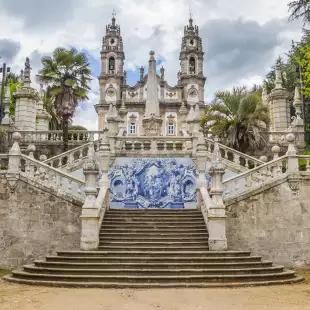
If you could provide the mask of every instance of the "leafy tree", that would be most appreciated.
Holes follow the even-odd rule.
[[[205,130],[210,130],[213,134],[218,136],[222,143],[237,150],[245,153],[257,149],[261,149],[267,144],[263,133],[267,130],[269,123],[268,108],[262,102],[260,93],[256,92],[250,92],[244,87],[235,87],[232,91],[218,92],[215,94],[215,98],[212,104],[206,108],[205,112],[201,120],[201,125]]]
[[[292,1],[288,4],[289,10],[291,13],[291,14],[289,19],[292,20],[299,19],[301,18],[303,20],[304,24],[308,23],[310,20],[310,0],[295,0],[293,1]]]
[[[65,152],[68,148],[68,129],[69,119],[73,117],[76,108],[79,102],[88,99],[87,94],[90,89],[89,84],[91,80],[91,72],[87,57],[84,53],[79,53],[75,48],[67,49],[59,47],[55,49],[52,56],[43,57],[41,61],[44,67],[39,72],[39,80],[47,86],[47,94],[53,99],[55,110],[62,120],[63,139]]]

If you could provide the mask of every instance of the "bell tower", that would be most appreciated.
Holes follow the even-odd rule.
[[[184,27],[184,35],[182,39],[181,50],[179,59],[181,68],[179,75],[180,83],[183,88],[183,95],[184,101],[190,104],[197,104],[195,103],[204,104],[204,87],[206,79],[203,72],[203,66],[204,54],[202,44],[202,40],[199,34],[199,30],[198,26],[194,26],[192,17],[190,14],[189,25]]]
[[[98,116],[98,129],[102,131],[105,126],[106,115],[104,111],[108,109],[116,111],[116,105],[121,101],[121,86],[124,82],[124,71],[123,71],[125,56],[123,48],[123,39],[122,41],[120,26],[116,24],[115,12],[113,11],[111,23],[106,26],[106,35],[103,37],[101,53],[101,73],[98,78],[100,87],[100,102],[95,106]]]

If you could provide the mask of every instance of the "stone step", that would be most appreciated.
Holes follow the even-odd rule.
[[[4,279],[10,282],[17,283],[32,285],[51,286],[63,287],[98,288],[116,288],[120,289],[129,288],[224,288],[224,287],[228,288],[250,286],[260,286],[288,284],[297,283],[303,281],[303,277],[298,276],[293,278],[287,279],[279,279],[267,280],[255,279],[255,281],[239,282],[239,283],[235,281],[231,282],[212,282],[198,281],[186,282],[178,281],[166,283],[153,282],[151,283],[147,282],[141,283],[123,282],[121,283],[116,281],[107,283],[101,282],[69,281],[42,280],[24,279],[17,278],[10,276],[5,276]]]
[[[204,222],[197,223],[189,222],[185,222],[181,223],[173,222],[167,223],[169,222],[158,222],[154,223],[150,222],[140,222],[142,223],[134,222],[114,223],[109,223],[103,222],[101,227],[108,228],[118,228],[122,227],[126,228],[130,227],[131,228],[143,228],[150,229],[155,227],[158,228],[171,228],[175,229],[179,228],[183,229],[190,228],[188,229],[194,228],[198,229],[196,228],[202,229],[203,227],[206,231],[206,227],[204,223]]]
[[[188,229],[183,229],[177,228],[179,229],[171,228],[167,228],[169,229],[163,228],[154,227],[150,228],[132,228],[122,227],[124,226],[116,228],[111,228],[103,227],[101,228],[100,233],[109,233],[107,234],[114,233],[138,233],[140,234],[145,233],[152,234],[154,233],[167,234],[171,233],[176,234],[181,234],[181,233],[185,234],[206,233],[208,233],[207,232],[205,227],[197,229],[196,227],[186,228]]]
[[[193,218],[185,217],[180,218],[172,217],[166,218],[168,217],[161,217],[153,218],[155,217],[150,218],[138,217],[129,217],[123,216],[125,217],[104,217],[103,223],[122,223],[126,222],[143,223],[181,223],[185,222],[192,223],[204,223],[204,220],[202,216]]]
[[[136,238],[140,238],[144,240],[148,238],[174,238],[178,237],[183,238],[204,238],[208,237],[208,233],[206,232],[191,233],[185,232],[177,232],[179,233],[173,232],[163,232],[153,231],[152,233],[148,232],[149,233],[139,232],[115,232],[117,233],[110,231],[112,232],[103,232],[99,233],[100,238],[107,238],[105,237],[114,238],[129,238],[127,239]]]
[[[152,256],[181,257],[191,256],[194,257],[214,257],[218,259],[222,257],[235,258],[233,257],[254,258],[258,258],[257,257],[261,258],[261,256],[250,256],[251,252],[249,251],[210,251],[206,250],[193,252],[189,251],[179,250],[178,252],[172,251],[167,251],[163,253],[162,251],[151,251],[151,250],[147,252],[145,251],[130,251],[131,256],[138,256],[140,255],[154,257]],[[92,256],[104,258],[111,255],[127,254],[126,251],[58,251],[56,256],[63,257],[92,257]]]
[[[164,263],[162,262],[169,263],[173,262],[185,264],[186,263],[250,263],[254,262],[261,263],[261,257],[249,256],[251,257],[206,257],[194,256],[194,254],[191,256],[175,256],[171,255],[169,256],[165,255],[165,252],[159,252],[163,255],[150,256],[152,255],[132,255],[132,253],[125,252],[125,253],[117,255],[96,256],[85,257],[81,256],[80,257],[76,256],[75,257],[47,256],[46,259],[47,262],[82,263]]]
[[[295,273],[294,271],[286,271],[275,273],[249,274],[213,275],[206,274],[176,275],[120,275],[116,274],[110,275],[97,275],[99,274],[91,275],[53,274],[39,272],[41,273],[31,273],[23,271],[12,271],[12,277],[14,278],[32,280],[41,280],[75,282],[101,282],[106,283],[113,282],[146,283],[144,282],[153,283],[186,282],[202,282],[206,283],[211,282],[244,282],[261,281],[284,280],[294,279]]]
[[[115,263],[117,262],[96,263],[74,262],[54,262],[39,260],[34,261],[36,267],[58,268],[87,269],[124,269],[135,268],[144,269],[151,268],[155,269],[174,268],[192,269],[196,268],[219,269],[257,268],[261,268],[272,267],[273,265],[271,261],[253,262],[230,262],[216,263],[194,262],[183,261],[177,262],[163,262],[159,261],[153,262],[123,262]]]
[[[178,214],[160,214],[156,215],[152,214],[128,214],[124,213],[116,214],[111,214],[107,212],[104,217],[104,219],[110,219],[108,220],[114,219],[118,219],[131,218],[139,220],[143,219],[146,220],[158,220],[162,219],[169,220],[183,220],[187,219],[190,220],[203,219],[202,213],[190,214],[182,214],[184,213]]]
[[[105,246],[112,247],[123,248],[123,249],[136,247],[139,248],[145,248],[145,247],[149,249],[155,247],[160,247],[164,249],[178,247],[178,249],[182,248],[193,247],[201,247],[202,249],[208,246],[208,241],[209,240],[205,239],[201,241],[171,241],[163,240],[157,241],[159,240],[137,241],[114,241],[116,240],[108,241],[104,241],[100,239],[99,248],[100,250],[100,246]]]
[[[63,268],[39,267],[30,265],[26,265],[22,268],[27,272],[32,273],[44,273],[62,275],[119,275],[132,275],[136,276],[153,275],[162,276],[177,275],[181,276],[186,275],[199,275],[203,276],[208,275],[233,275],[256,274],[264,274],[279,273],[283,272],[284,266],[277,266],[261,268],[244,268],[234,269],[230,268],[226,269],[207,269],[203,268],[199,269],[195,268],[194,269],[186,268],[187,269],[179,268],[166,268],[162,269],[156,268],[147,268],[143,269],[139,267],[133,268],[122,269],[116,268],[106,269],[84,268],[86,269],[78,268]]]
[[[129,245],[125,243],[122,245],[99,245],[98,250],[101,251],[112,251],[117,250],[128,251],[147,251],[145,252],[154,251],[159,251],[164,252],[169,251],[173,251],[177,252],[181,250],[186,251],[199,251],[208,250],[208,245],[209,244],[205,243],[197,245],[188,245],[172,244],[168,244],[164,246],[163,244],[154,245],[150,244],[140,245]]]
[[[109,237],[107,233],[103,236],[101,233],[99,237],[101,243],[114,242],[114,241],[131,242],[163,242],[198,242],[200,241],[208,243],[208,237],[207,235],[200,237],[202,236],[196,237],[198,236],[173,236],[175,237],[168,236],[170,237],[164,236],[147,236],[145,237],[141,236],[135,237],[137,236],[129,236],[125,234],[122,236],[111,236]]]

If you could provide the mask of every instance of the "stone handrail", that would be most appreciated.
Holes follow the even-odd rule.
[[[21,135],[21,139],[20,143],[24,144],[31,143],[58,143],[63,141],[63,132],[60,130],[49,130],[47,131],[18,131]],[[99,138],[100,131],[71,130],[69,131],[69,143],[78,143],[83,142],[92,141]],[[12,135],[15,131],[9,131],[8,134],[10,143],[12,140]]]
[[[22,174],[30,180],[35,182],[46,186],[54,190],[59,194],[65,194],[75,198],[78,200],[83,201],[83,191],[85,187],[85,182],[71,175],[60,170],[50,166],[31,157],[21,154],[22,166]]]
[[[284,155],[269,162],[250,170],[233,177],[227,180],[223,181],[223,185],[224,189],[223,196],[224,199],[231,198],[235,197],[241,194],[258,188],[265,184],[286,174],[287,160],[288,156]]]
[[[201,211],[203,215],[206,226],[208,225],[208,215],[210,207],[214,204],[209,194],[206,186],[202,186],[198,191],[201,196],[200,207],[201,207]]]
[[[102,186],[99,191],[99,193],[96,199],[95,207],[99,210],[99,227],[98,236],[100,231],[104,217],[105,214],[109,207],[109,188],[105,186]]]
[[[289,133],[293,133],[295,136],[295,141],[301,140],[302,142],[304,139],[304,133],[302,132],[283,131],[282,131],[269,131],[268,133],[267,131],[269,142],[272,143],[287,145],[286,136]]]
[[[144,152],[146,156],[149,154],[160,154],[165,155],[172,154],[176,155],[181,154],[189,156],[192,154],[192,149],[193,145],[191,137],[175,136],[171,137],[167,136],[160,137],[144,136],[140,136],[134,137],[127,136],[123,137],[117,137],[116,142],[117,147],[116,152],[120,155],[128,153],[133,153],[137,152],[142,153]]]
[[[62,168],[66,166],[67,170],[71,170],[82,165],[84,161],[85,157],[87,157],[88,151],[90,146],[93,144],[94,148],[95,151],[99,150],[100,140],[94,140],[96,141],[86,143],[82,145],[60,154],[43,161],[44,163],[56,168]]]
[[[219,146],[222,158],[224,159],[225,164],[227,164],[228,168],[234,169],[238,171],[244,171],[261,165],[265,163],[264,162],[253,157],[238,151],[219,143]],[[215,144],[214,140],[207,138],[204,140],[206,141],[206,145],[209,156],[211,155]]]
[[[0,170],[7,170],[8,166],[9,156],[9,154],[0,154]]]

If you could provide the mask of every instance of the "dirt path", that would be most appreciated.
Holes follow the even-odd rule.
[[[310,284],[301,284],[282,286],[258,287],[231,289],[173,289],[139,290],[118,290],[96,289],[80,289],[58,288],[41,287],[11,284],[0,279],[0,309],[3,310],[76,310],[113,310],[204,310],[208,309],[217,310],[239,310],[243,309],[250,310],[262,310],[266,309],[271,310],[297,310],[310,309]]]

